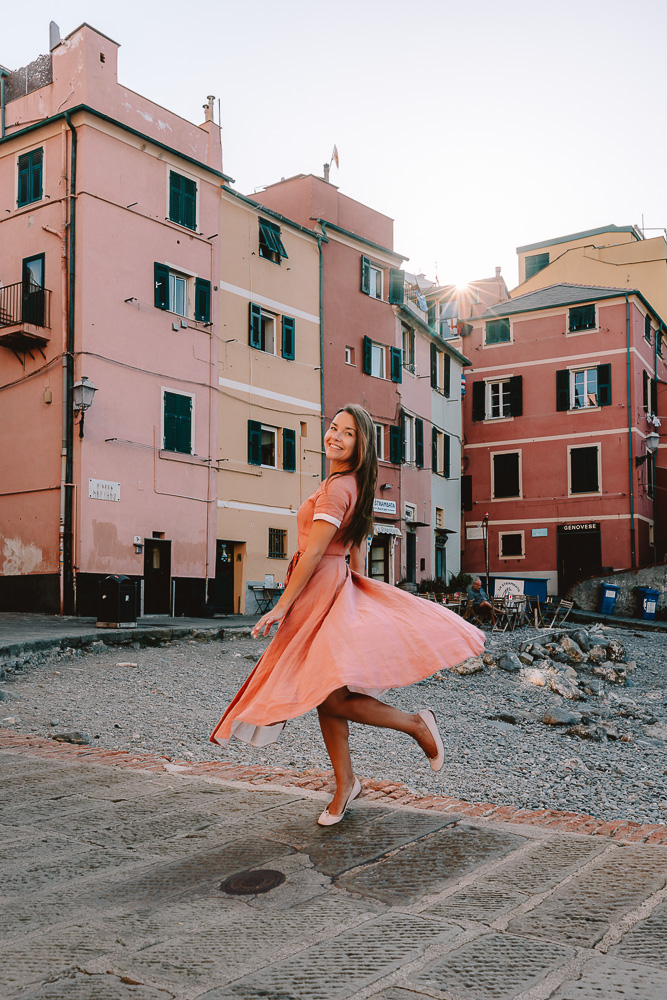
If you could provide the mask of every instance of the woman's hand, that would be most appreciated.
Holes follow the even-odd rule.
[[[253,628],[251,633],[252,637],[257,638],[263,630],[263,635],[267,637],[273,625],[280,622],[285,616],[287,609],[281,608],[278,604],[262,617]]]

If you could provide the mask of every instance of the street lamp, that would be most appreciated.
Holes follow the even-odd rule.
[[[647,459],[655,453],[659,445],[660,437],[656,431],[652,431],[645,437],[645,444],[646,452],[644,455],[635,457],[635,462],[637,468],[647,461]]]
[[[91,405],[97,388],[92,381],[83,375],[80,380],[73,385],[73,409],[80,413],[79,428],[79,436],[81,440],[84,435],[84,418],[85,412]]]
[[[484,546],[485,568],[485,580],[486,584],[485,589],[488,597],[489,591],[489,563],[488,540],[488,532],[489,514],[487,511],[482,520],[482,525]]]

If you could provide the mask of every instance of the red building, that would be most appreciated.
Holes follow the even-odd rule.
[[[663,322],[640,292],[562,283],[529,293],[491,307],[474,320],[464,348],[474,367],[467,371],[464,407],[464,448],[466,541],[463,565],[467,572],[484,575],[487,545],[490,577],[546,580],[548,592],[564,594],[578,580],[601,573],[647,564],[663,558],[654,533],[660,493],[655,491],[656,454],[646,452],[653,447],[660,387],[667,375],[663,354]],[[525,592],[540,592],[540,585],[528,583]]]

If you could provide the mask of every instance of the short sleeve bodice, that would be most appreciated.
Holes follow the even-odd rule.
[[[353,514],[357,496],[356,476],[352,475],[342,475],[326,479],[316,491],[302,504],[297,513],[298,541],[298,549],[304,552],[314,520],[324,520],[336,526],[337,530],[327,549],[327,553],[345,555],[349,549],[349,545],[342,544],[341,538]]]

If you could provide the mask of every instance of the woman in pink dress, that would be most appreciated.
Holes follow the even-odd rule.
[[[432,709],[410,714],[379,701],[376,696],[389,688],[406,686],[459,663],[483,650],[483,633],[451,611],[365,576],[366,537],[371,529],[373,502],[378,475],[374,425],[366,409],[351,403],[336,413],[323,439],[331,473],[297,513],[298,547],[289,569],[285,589],[276,605],[257,622],[252,635],[267,635],[276,622],[279,630],[210,736],[210,741],[225,746],[232,735],[257,747],[276,741],[286,722],[317,707],[321,730],[337,781],[335,795],[317,821],[323,826],[340,822],[349,803],[360,794],[361,786],[353,772],[348,741],[349,721],[400,731],[414,738],[437,772],[444,762],[444,750]]]

